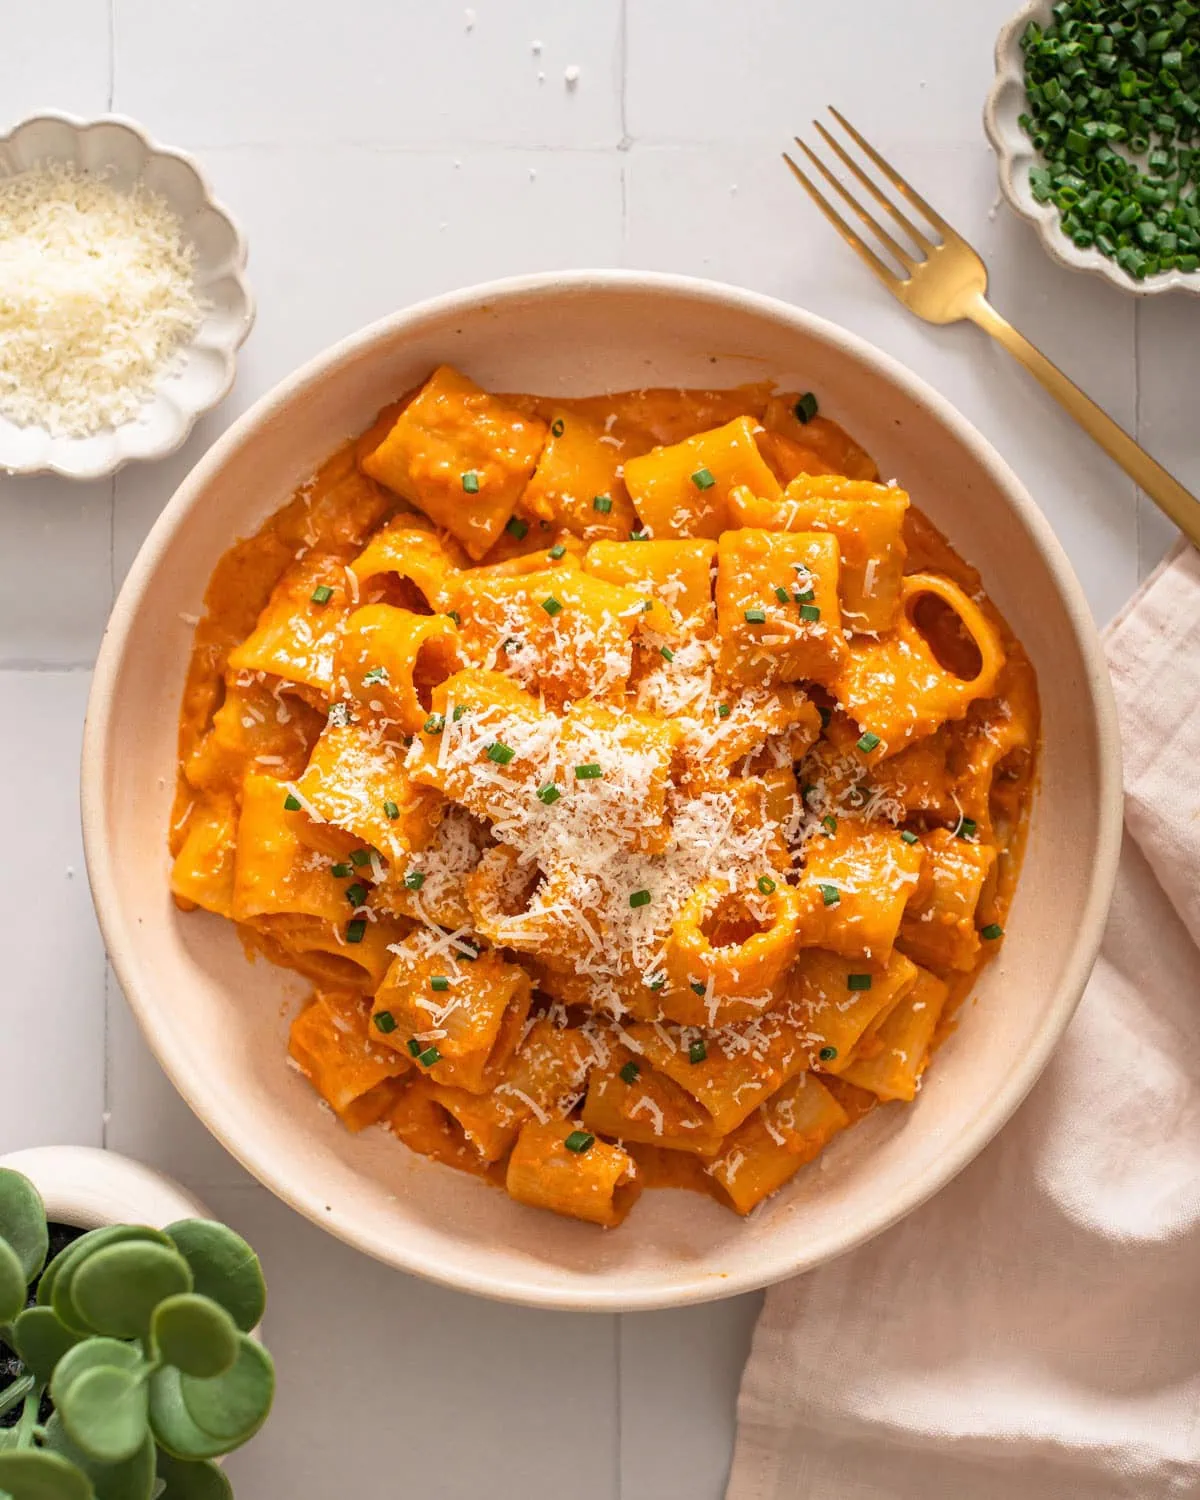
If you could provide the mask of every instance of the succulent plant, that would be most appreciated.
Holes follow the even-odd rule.
[[[49,1241],[45,1207],[34,1185],[20,1173],[0,1168],[0,1338],[17,1353],[23,1371],[0,1391],[0,1416],[19,1407],[17,1425],[0,1429],[0,1500],[221,1500],[232,1495],[228,1480],[212,1460],[239,1447],[259,1429],[270,1411],[275,1372],[269,1355],[251,1335],[265,1308],[265,1288],[259,1261],[250,1246],[224,1224],[186,1219],[161,1230],[132,1225],[109,1225],[80,1235],[46,1263]],[[27,1307],[28,1289],[36,1283],[36,1302]],[[42,1422],[46,1397],[53,1409]]]

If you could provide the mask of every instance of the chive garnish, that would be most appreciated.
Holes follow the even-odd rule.
[[[603,775],[602,767],[595,762],[575,766],[574,771],[575,779],[580,780],[601,779]]]
[[[706,994],[707,987],[705,983],[701,981],[692,981],[689,986],[696,995],[701,996]]]
[[[649,905],[651,901],[651,894],[649,890],[645,889],[640,889],[631,893],[629,897],[629,906],[635,909]]]
[[[744,618],[747,623],[762,624],[766,622],[766,612],[761,608],[752,608],[744,610]]]
[[[1004,930],[1000,924],[996,923],[989,923],[981,929],[981,937],[985,940],[990,941],[994,941],[1003,936]]]
[[[364,674],[362,681],[364,686],[388,683],[388,674],[385,668],[377,666],[371,668]]]
[[[673,650],[666,646],[659,647],[661,656],[668,662],[673,662],[675,654]]]
[[[781,586],[776,586],[774,590],[775,596],[780,602],[785,604],[788,602],[789,596],[787,589]]]
[[[714,486],[716,481],[710,470],[705,466],[692,473],[690,477],[696,488],[703,491]]]
[[[595,1144],[595,1136],[588,1132],[580,1130],[573,1130],[566,1137],[563,1144],[568,1151],[578,1155],[586,1153]]]
[[[525,521],[514,515],[506,523],[505,530],[517,540],[522,540],[528,533],[529,527]]]
[[[346,863],[336,863],[331,866],[331,873],[334,878],[341,879],[348,878],[352,873],[352,868],[350,864]]]
[[[777,887],[775,880],[768,876],[759,876],[756,882],[757,888],[761,893],[765,895],[773,893]]]
[[[479,958],[480,949],[472,943],[464,939],[460,939],[455,942],[456,956],[463,962],[474,962]]]
[[[565,425],[562,418],[556,418],[551,426],[551,432],[553,436],[558,437],[562,436],[565,429]]]
[[[376,1028],[382,1033],[387,1034],[392,1032],[396,1029],[397,1023],[394,1016],[390,1011],[384,1010],[375,1013],[373,1019]]]
[[[823,883],[818,885],[825,907],[831,907],[840,904],[841,896],[839,889],[832,885]]]
[[[917,844],[918,840],[918,835],[910,830],[902,830],[900,836],[902,841],[909,845]]]
[[[367,894],[366,886],[359,882],[355,882],[346,888],[344,893],[353,908],[358,908],[365,902]]]
[[[688,1051],[688,1062],[694,1065],[705,1061],[707,1057],[707,1048],[704,1040],[700,1039],[689,1044]]]
[[[813,604],[805,604],[801,605],[799,613],[801,619],[807,622],[817,622],[820,618],[820,608]]]
[[[630,532],[629,540],[634,541],[650,540],[650,535],[648,531],[644,530]]]
[[[367,924],[366,919],[356,918],[348,923],[345,934],[347,943],[356,944],[361,943],[365,935]]]
[[[565,554],[566,549],[563,544],[558,543],[549,549],[548,555],[551,559],[556,561],[561,559]]]
[[[447,992],[450,986],[448,976],[434,975],[430,979],[430,988],[435,992]]]
[[[619,1071],[619,1077],[628,1085],[633,1084],[637,1079],[640,1073],[640,1066],[636,1061],[630,1060],[623,1065]]]
[[[475,471],[469,471],[461,474],[461,482],[463,491],[470,494],[478,493],[480,486],[478,473]]]
[[[501,742],[497,741],[488,745],[485,753],[487,758],[494,763],[500,765],[507,765],[512,761],[515,755],[515,750]]]
[[[325,585],[321,585],[315,588],[311,596],[311,602],[318,605],[323,605],[329,602],[333,595],[333,591],[332,587]]]
[[[438,1049],[434,1044],[417,1054],[417,1062],[423,1067],[430,1068],[436,1064],[441,1060],[441,1055]]]
[[[829,1062],[836,1059],[838,1055],[838,1049],[830,1045],[820,1049],[818,1056],[821,1061]]]
[[[360,848],[351,852],[349,858],[353,865],[360,868],[366,866],[370,861],[370,850]]]
[[[435,735],[442,733],[445,725],[445,718],[443,714],[439,713],[433,713],[425,722],[423,728],[425,733]]]
[[[793,408],[794,414],[801,424],[807,424],[818,414],[818,400],[812,392],[805,392],[796,402]]]
[[[550,617],[554,617],[561,611],[563,607],[560,601],[552,595],[541,602],[541,607]]]
[[[407,1049],[414,1058],[418,1056],[422,1049],[421,1043],[414,1038],[410,1038],[407,1044]]]
[[[875,733],[868,731],[863,733],[857,742],[856,747],[861,753],[868,754],[875,750],[881,742],[880,737]]]
[[[653,991],[660,991],[665,987],[666,979],[664,975],[659,974],[654,976],[646,981],[646,987]]]
[[[301,810],[301,804],[294,794],[288,793],[285,797],[283,805],[285,810],[293,812]]]
[[[559,788],[552,783],[545,785],[538,789],[537,794],[537,798],[544,804],[549,806],[556,802],[560,798],[562,794]]]
[[[963,818],[957,831],[957,836],[964,841],[969,841],[974,839],[977,831],[977,825],[975,820],[968,818]]]
[[[405,888],[415,891],[420,890],[425,882],[426,876],[424,872],[420,871],[409,871],[404,878],[404,884]]]
[[[826,832],[827,836],[831,837],[837,832],[838,822],[836,816],[832,814],[827,814],[821,818],[822,825]]]
[[[606,514],[610,513],[612,509],[612,499],[608,494],[594,496],[592,503],[593,509],[599,513]]]
[[[461,704],[454,707],[452,714],[452,721],[456,723],[460,721],[467,711],[466,706]]]
[[[850,973],[847,977],[847,990],[864,992],[871,990],[873,976],[869,973]]]
[[[385,800],[384,805],[385,816],[390,820],[394,820],[398,819],[400,811],[397,803],[391,800]]]
[[[727,704],[723,703],[718,705],[717,710],[718,717],[723,719],[729,717],[731,713],[731,707]]]

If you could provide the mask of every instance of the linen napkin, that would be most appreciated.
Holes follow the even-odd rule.
[[[1200,554],[1188,547],[1165,562],[1106,634],[1125,755],[1125,835],[1115,897],[1098,963],[1079,1010],[1040,1083],[998,1139],[946,1189],[897,1227],[848,1257],[769,1291],[743,1379],[728,1500],[1141,1500],[1200,1495]]]

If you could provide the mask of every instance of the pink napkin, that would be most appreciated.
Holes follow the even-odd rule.
[[[1051,1064],[1019,1113],[985,1153],[929,1204],[862,1250],[769,1292],[744,1376],[728,1500],[1139,1500],[1200,1495],[1200,555],[1188,547],[1164,564],[1107,633],[1107,656],[1115,685],[1125,758],[1125,837],[1116,892],[1100,957],[1082,1004]]]

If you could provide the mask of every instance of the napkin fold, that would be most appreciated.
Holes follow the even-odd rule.
[[[1151,1500],[1200,1495],[1200,554],[1188,547],[1165,562],[1106,633],[1125,758],[1125,835],[1114,900],[1099,960],[1079,1009],[1043,1077],[998,1139],[935,1199],[863,1249],[768,1293],[742,1382],[737,1443],[726,1500]]]

